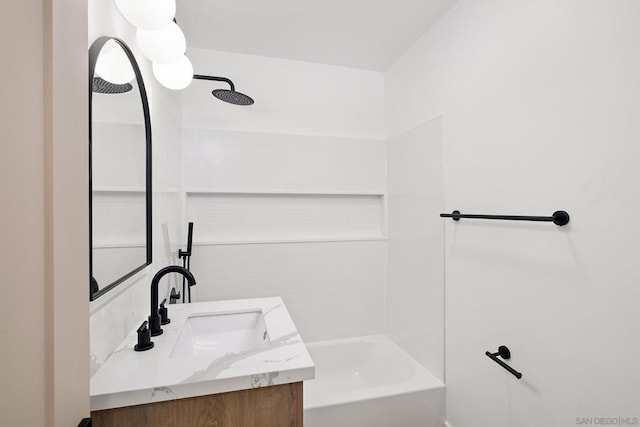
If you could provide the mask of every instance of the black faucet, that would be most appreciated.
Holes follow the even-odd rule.
[[[161,279],[163,277],[167,274],[174,273],[178,273],[182,275],[187,279],[189,286],[195,285],[196,281],[193,275],[186,269],[180,266],[168,266],[158,271],[152,280],[151,287],[151,311],[148,319],[149,327],[152,336],[162,335],[163,331],[161,327],[161,319],[159,314],[158,299],[158,286]]]

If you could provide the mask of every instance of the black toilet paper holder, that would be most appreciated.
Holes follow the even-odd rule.
[[[499,352],[493,353],[486,351],[485,354],[487,356],[502,367],[515,376],[516,378],[521,379],[523,374],[517,371],[507,364],[498,358],[499,357],[506,360],[510,359],[511,353],[508,347],[504,346],[499,346],[498,351]]]

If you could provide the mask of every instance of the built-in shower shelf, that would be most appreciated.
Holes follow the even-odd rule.
[[[141,187],[93,187],[92,190],[95,193],[144,193],[146,192],[145,188]]]
[[[378,196],[382,197],[386,193],[379,191],[364,191],[356,190],[352,191],[346,190],[347,191],[307,190],[275,190],[271,189],[267,190],[257,189],[224,189],[218,190],[190,188],[183,191],[187,194],[249,194],[298,195],[342,195],[365,196]]]
[[[384,224],[384,194],[379,192],[348,192],[294,191],[213,190],[190,189],[184,192],[187,220],[195,223],[196,245],[226,245],[366,241],[385,239]]]
[[[106,249],[129,248],[146,248],[146,243],[142,242],[126,243],[95,243],[95,241],[92,245],[94,249]]]
[[[388,239],[385,237],[343,237],[339,238],[315,238],[293,239],[287,239],[257,240],[235,241],[211,241],[193,242],[194,246],[205,246],[228,245],[246,245],[269,244],[283,244],[306,243],[321,243],[354,242],[385,241]]]

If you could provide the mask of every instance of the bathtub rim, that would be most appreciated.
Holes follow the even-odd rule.
[[[408,380],[397,383],[356,389],[335,393],[329,395],[315,396],[312,402],[307,401],[309,393],[303,393],[303,410],[309,410],[358,402],[408,394],[444,389],[446,385],[412,357],[390,338],[383,334],[338,339],[318,341],[305,343],[312,359],[313,347],[325,347],[358,342],[370,342],[391,347],[395,351],[399,352],[406,363],[411,364],[415,371],[414,375]],[[318,377],[318,369],[316,369],[316,379],[305,381],[306,387],[310,386],[310,381],[315,381]],[[318,363],[314,359],[314,363],[318,368]]]

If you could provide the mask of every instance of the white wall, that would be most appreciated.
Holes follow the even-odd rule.
[[[183,123],[183,151],[184,229],[188,220],[195,221],[192,269],[199,283],[192,291],[195,300],[204,300],[279,295],[283,297],[300,331],[307,341],[383,333],[386,251],[384,219],[386,184],[383,103],[383,75],[379,73],[310,63],[188,48],[196,73],[230,77],[240,91],[252,96],[257,103],[251,107],[239,107],[220,102],[211,96],[211,89],[227,87],[218,83],[195,81],[182,95]]]
[[[210,90],[219,88],[228,89],[228,84],[197,80],[183,91],[183,124],[185,128],[203,128],[293,134],[352,137],[359,138],[380,138],[384,136],[383,90],[384,78],[383,73],[341,67],[252,55],[214,51],[189,47],[187,53],[193,64],[195,74],[229,77],[236,85],[236,90],[252,97],[257,102],[249,108],[234,108],[213,98]]]
[[[386,333],[407,352],[440,379],[444,379],[444,279],[443,224],[438,215],[443,210],[442,143],[443,117],[438,116],[388,139],[387,161],[388,165],[388,236],[388,262],[386,304]]]
[[[97,0],[90,0],[89,5],[89,42],[91,43],[98,37],[106,35],[119,37],[127,43],[134,53],[142,72],[149,100],[152,125],[153,149],[152,183],[153,189],[153,263],[150,267],[91,303],[91,314],[90,321],[92,374],[106,360],[128,333],[149,316],[150,283],[154,273],[162,267],[177,263],[177,251],[180,240],[180,203],[179,190],[181,183],[181,128],[180,95],[159,85],[151,73],[150,62],[138,51],[134,28],[121,16],[114,3]],[[177,284],[177,277],[166,277],[161,284],[160,295],[168,295],[169,287]]]
[[[446,211],[458,209],[464,212],[550,215],[557,208],[569,211],[572,223],[563,228],[545,224],[446,220],[446,371],[449,423],[454,427],[489,426],[574,426],[578,417],[639,417],[640,372],[637,368],[640,352],[637,303],[640,299],[636,262],[640,230],[625,213],[636,212],[640,206],[636,183],[640,182],[640,51],[636,45],[640,37],[640,3],[633,1],[568,0],[564,1],[462,0],[386,73],[386,124],[390,136],[444,112],[445,181]],[[499,345],[508,345],[512,352],[511,364],[525,374],[520,382],[483,355],[486,350],[495,351]]]

